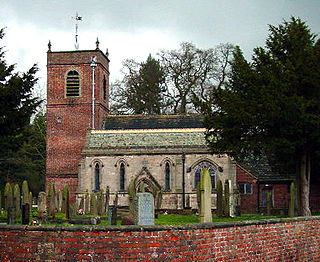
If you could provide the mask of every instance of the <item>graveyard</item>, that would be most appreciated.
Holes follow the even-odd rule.
[[[217,210],[211,211],[211,183],[208,170],[204,168],[198,187],[198,199],[199,205],[197,210],[179,210],[173,211],[155,209],[155,198],[150,192],[135,193],[130,202],[130,206],[125,208],[118,206],[118,199],[117,194],[110,200],[109,190],[88,193],[79,203],[70,203],[70,196],[68,186],[64,186],[62,191],[57,191],[51,183],[48,194],[41,192],[37,198],[37,203],[29,191],[27,182],[23,182],[20,194],[20,185],[7,184],[4,194],[5,210],[1,209],[0,222],[0,261],[100,261],[104,260],[121,261],[210,261],[214,259],[218,261],[239,261],[240,257],[245,262],[253,256],[258,260],[278,261],[284,259],[297,259],[303,258],[307,260],[318,261],[320,252],[319,237],[319,216],[308,217],[263,216],[259,214],[239,214],[236,205],[230,205],[230,193],[226,190],[222,190],[222,183],[218,180],[217,191]]]
[[[204,169],[202,173],[197,192],[198,196],[198,209],[172,210],[162,210],[156,207],[156,202],[154,196],[149,192],[133,193],[132,194],[129,207],[122,207],[118,205],[118,196],[116,193],[111,202],[109,188],[95,192],[87,192],[80,202],[71,203],[69,189],[67,185],[61,190],[56,191],[53,184],[50,185],[48,193],[40,192],[37,197],[33,197],[29,190],[27,181],[24,181],[21,186],[21,191],[18,184],[13,185],[7,182],[4,194],[4,200],[5,204],[4,209],[1,209],[0,223],[35,226],[48,225],[75,226],[87,225],[110,226],[114,226],[137,225],[141,226],[156,225],[180,225],[198,223],[212,223],[258,220],[290,217],[294,217],[294,210],[289,209],[289,215],[253,214],[240,214],[238,206],[230,203],[237,202],[237,196],[231,196],[227,186],[223,192],[221,180],[217,184],[217,209],[212,211],[211,182],[208,170]],[[235,198],[235,201],[231,201],[231,197]]]

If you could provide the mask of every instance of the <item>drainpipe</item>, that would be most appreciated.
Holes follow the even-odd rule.
[[[94,131],[95,127],[95,68],[97,65],[96,60],[96,56],[92,56],[91,58],[91,62],[90,66],[92,67],[92,128]]]
[[[184,152],[182,155],[182,206],[184,210],[185,208],[185,161],[186,157]]]

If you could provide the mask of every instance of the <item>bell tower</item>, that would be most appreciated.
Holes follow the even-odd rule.
[[[50,44],[47,54],[47,142],[46,175],[46,185],[48,186],[51,181],[55,183],[56,188],[60,189],[65,184],[69,184],[72,194],[76,191],[78,180],[78,165],[81,159],[81,152],[85,142],[87,132],[91,129],[101,129],[104,117],[108,114],[109,106],[109,61],[108,56],[101,51],[98,46],[95,50],[84,50],[52,52]],[[74,198],[74,194],[70,195]]]

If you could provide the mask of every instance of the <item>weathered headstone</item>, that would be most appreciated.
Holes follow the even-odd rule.
[[[66,185],[64,185],[62,193],[62,207],[61,211],[62,213],[66,213],[68,198],[68,193],[69,187]]]
[[[226,180],[224,186],[224,216],[226,217],[230,217],[230,189],[229,180]]]
[[[38,199],[38,216],[41,218],[45,215],[46,211],[46,193],[44,192],[39,192]]]
[[[217,216],[219,217],[223,217],[223,192],[222,181],[218,179],[217,184],[216,190],[217,198],[217,206],[216,204],[217,212]]]
[[[77,214],[77,204],[76,203],[72,203],[74,204],[70,205],[70,212],[69,219],[72,218],[74,218]]]
[[[22,184],[22,191],[21,189],[22,195],[22,204],[29,203],[30,206],[30,197],[29,192],[28,183],[25,179]]]
[[[235,215],[237,216],[241,216],[241,199],[239,189],[238,187],[235,187],[234,191],[234,195],[235,209]]]
[[[90,213],[90,203],[89,194],[88,190],[86,190],[84,201],[84,210],[86,214]]]
[[[116,207],[114,205],[110,205],[108,209],[108,225],[116,225],[117,216]]]
[[[57,203],[56,208],[59,214],[60,213],[62,212],[63,200],[63,194],[62,190],[58,190],[58,191],[56,195]]]
[[[133,215],[134,215],[134,201],[136,193],[135,184],[135,180],[131,180],[130,184],[129,182],[128,191],[129,207],[129,213]]]
[[[70,194],[69,187],[67,184],[64,188],[64,193],[65,209],[66,219],[70,219]]]
[[[33,198],[33,195],[31,191],[29,193],[29,203],[30,213],[32,213]]]
[[[135,224],[138,225],[154,225],[154,198],[152,194],[150,193],[137,193],[135,197]]]
[[[29,224],[30,216],[30,207],[29,203],[24,203],[26,204],[22,204],[22,223],[23,225],[27,225]]]
[[[96,195],[93,193],[91,193],[90,196],[90,213],[91,215],[95,215],[96,217],[97,213],[97,206]]]
[[[116,208],[118,205],[118,192],[116,192],[115,195],[114,202],[113,204]]]
[[[104,211],[106,215],[108,213],[109,205],[110,195],[110,191],[109,186],[106,187],[105,200],[105,211]]]
[[[7,224],[11,225],[16,223],[16,210],[14,206],[10,206],[9,208],[8,206],[7,213]]]
[[[101,191],[97,192],[97,213],[99,216],[103,215],[104,211],[104,199],[103,190],[99,190]]]
[[[14,189],[14,205],[16,209],[16,216],[19,217],[20,217],[21,213],[21,201],[20,188],[18,184],[15,184]]]
[[[48,196],[48,215],[51,216],[52,219],[55,219],[55,190],[54,183],[50,183],[49,187]]]
[[[212,201],[211,197],[212,191],[211,177],[208,169],[204,168],[201,173],[200,186],[201,197],[200,218],[200,223],[207,223],[212,222],[212,214],[211,209]]]
[[[4,194],[5,200],[5,209],[8,211],[9,208],[13,206],[13,191],[12,186],[8,181],[5,186],[5,190]]]
[[[79,207],[78,210],[84,210],[84,197],[83,195],[80,199]]]

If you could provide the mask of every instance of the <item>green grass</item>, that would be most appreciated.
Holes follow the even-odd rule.
[[[158,225],[176,225],[194,223],[199,223],[199,217],[195,215],[188,215],[170,214],[165,215],[163,214],[159,214],[157,219],[155,219],[155,224]]]
[[[168,214],[167,215],[163,214],[159,214],[158,218],[154,220],[156,225],[179,225],[197,223],[201,222],[199,216],[195,215]],[[213,223],[224,222],[247,221],[267,219],[281,218],[288,217],[279,215],[275,216],[264,216],[257,214],[244,214],[240,217],[228,218],[220,218],[213,216]],[[77,226],[81,226],[84,224],[77,224],[60,223],[56,223],[53,221],[49,223],[44,223],[41,225],[50,225]],[[6,223],[6,212],[2,210],[0,213],[0,221]],[[56,220],[65,220],[66,218],[65,214],[61,213],[56,213]],[[37,214],[36,210],[32,210],[30,220],[37,219],[36,214]],[[84,218],[95,217],[91,215],[78,215],[74,217],[76,219],[80,218]],[[100,222],[99,226],[107,226],[109,221],[105,219]],[[16,220],[17,224],[21,224],[21,217]],[[121,221],[117,221],[117,225],[121,225]],[[312,215],[320,215],[319,213]]]
[[[200,220],[199,216],[193,215],[184,215],[172,214],[168,214],[166,215],[162,214],[158,216],[158,219],[155,219],[155,224],[158,225],[178,225],[194,223],[198,223],[201,221]],[[219,218],[215,216],[213,216],[213,222],[232,222],[239,221],[258,220],[267,219],[278,218],[282,218],[287,216],[263,216],[256,214],[245,214],[239,217],[227,218]]]

